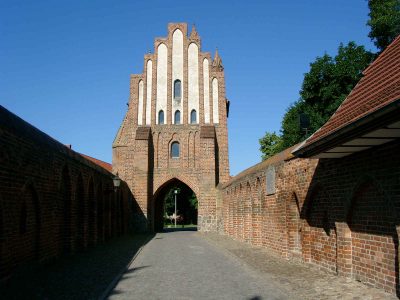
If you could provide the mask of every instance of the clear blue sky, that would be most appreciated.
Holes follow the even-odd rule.
[[[75,150],[111,163],[111,145],[127,108],[130,74],[143,72],[143,56],[149,49],[153,52],[154,37],[167,36],[167,22],[180,22],[195,23],[202,40],[202,51],[213,51],[218,47],[225,69],[227,98],[231,101],[229,124],[229,147],[231,174],[234,175],[260,161],[258,140],[267,131],[279,131],[282,117],[289,104],[297,100],[304,73],[308,71],[310,62],[325,52],[334,55],[340,42],[353,40],[371,50],[376,51],[368,36],[369,29],[366,25],[368,12],[367,0],[303,1],[127,1],[4,1],[0,2],[0,104],[64,144],[71,144]]]

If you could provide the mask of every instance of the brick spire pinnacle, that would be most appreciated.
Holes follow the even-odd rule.
[[[222,60],[219,55],[218,50],[218,48],[216,48],[214,59],[212,65],[214,69],[215,67],[218,71],[222,71],[223,69]]]
[[[196,29],[195,24],[193,24],[191,32],[189,38],[191,40],[199,42],[200,40],[200,38]]]

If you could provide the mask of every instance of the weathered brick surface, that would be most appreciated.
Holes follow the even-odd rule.
[[[130,193],[125,184],[121,182],[121,187],[118,192],[114,193],[111,173],[61,144],[0,106],[0,279],[7,278],[15,267],[31,261],[47,261],[68,253],[72,253],[93,245],[127,230]]]
[[[340,159],[295,159],[286,154],[278,156],[251,168],[234,177],[220,189],[221,205],[217,212],[221,232],[238,240],[270,249],[284,257],[298,259],[315,265],[326,271],[353,278],[367,284],[394,293],[399,293],[399,244],[398,240],[400,199],[400,141],[390,143]],[[271,165],[275,166],[276,192],[271,195],[266,195],[266,170]]]

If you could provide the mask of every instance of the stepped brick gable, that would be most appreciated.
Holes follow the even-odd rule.
[[[131,74],[129,107],[113,144],[113,169],[129,186],[139,206],[139,215],[145,216],[137,225],[140,230],[158,230],[160,225],[160,218],[157,214],[158,199],[157,192],[172,180],[178,180],[186,184],[195,192],[199,202],[199,229],[203,231],[212,230],[216,225],[216,186],[221,182],[226,182],[229,178],[227,115],[227,101],[225,97],[224,71],[220,55],[217,51],[213,60],[210,53],[201,51],[201,40],[194,25],[189,35],[186,23],[169,23],[168,34],[165,38],[156,38],[154,44],[154,52],[144,55],[144,70],[142,74]],[[178,145],[179,151],[178,157],[171,152],[172,144]]]

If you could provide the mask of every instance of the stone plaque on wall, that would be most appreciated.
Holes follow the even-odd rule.
[[[275,194],[276,190],[275,185],[275,167],[273,166],[269,166],[266,172],[266,194],[269,195]]]

